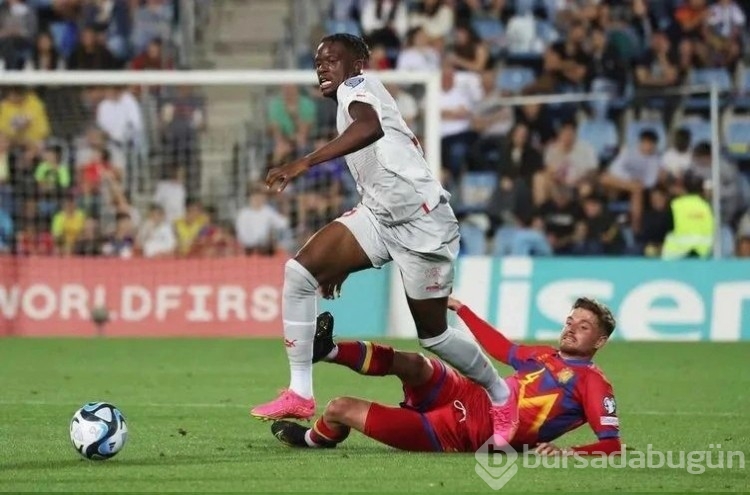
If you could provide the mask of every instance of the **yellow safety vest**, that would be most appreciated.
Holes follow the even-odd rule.
[[[700,257],[708,257],[712,251],[714,232],[714,217],[709,203],[701,195],[689,194],[673,199],[671,205],[674,223],[674,229],[666,236],[662,251],[662,259],[674,259],[686,257],[691,251],[695,251]]]

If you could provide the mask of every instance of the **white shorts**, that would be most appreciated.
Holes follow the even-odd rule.
[[[401,272],[406,293],[412,299],[419,300],[446,297],[451,293],[454,276],[454,263],[459,251],[459,232],[457,219],[449,204],[443,202],[433,210],[409,222],[393,226],[389,226],[379,223],[374,215],[368,208],[361,204],[335,220],[348,227],[376,269],[393,260]]]

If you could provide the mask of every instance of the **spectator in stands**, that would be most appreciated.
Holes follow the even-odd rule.
[[[677,24],[679,31],[679,38],[686,42],[702,42],[704,39],[704,31],[709,15],[708,8],[706,4],[706,0],[687,0],[677,7],[674,14],[674,18]]]
[[[171,224],[186,214],[186,188],[184,182],[184,169],[178,165],[173,165],[164,171],[163,179],[157,183],[153,199],[153,202],[158,205],[163,209],[167,221]]]
[[[401,39],[405,38],[408,28],[408,14],[405,0],[362,0],[361,17],[362,29],[370,45],[382,45],[389,49],[398,49],[401,45]]]
[[[602,27],[594,26],[589,34],[591,41],[586,79],[588,90],[595,93],[607,93],[611,98],[623,94],[627,81],[629,68],[616,46],[608,41],[606,32]],[[595,111],[594,116],[598,119],[605,119],[608,115],[608,100],[592,102]]]
[[[48,71],[65,69],[65,62],[64,58],[60,56],[55,46],[53,38],[49,32],[39,32],[36,38],[32,54],[27,62],[25,67],[30,70],[46,70]]]
[[[104,176],[110,174],[117,180],[121,180],[121,171],[115,168],[111,162],[109,151],[105,148],[101,149],[93,150],[90,161],[82,166],[79,170],[78,184],[85,190],[89,190],[96,193],[100,192],[102,183]]]
[[[737,166],[733,163],[721,158],[718,164],[721,183],[721,216],[720,220],[723,226],[735,225],[738,218],[750,205],[745,179],[739,172]],[[711,191],[712,171],[712,145],[707,141],[696,144],[693,150],[693,161],[688,171],[703,182],[706,189]]]
[[[582,217],[577,226],[576,238],[576,244],[573,249],[576,254],[586,256],[609,255],[622,254],[625,244],[621,229],[616,217],[606,209],[606,198],[596,194],[591,194],[583,199],[582,210]]]
[[[79,41],[77,46],[67,61],[67,68],[71,70],[111,70],[119,68],[118,62],[109,50],[100,40],[95,28],[91,26],[87,26],[82,30]]]
[[[102,255],[110,257],[117,257],[127,259],[134,257],[135,247],[135,238],[133,225],[129,215],[126,213],[117,213],[115,220],[115,232],[106,240],[102,246]]]
[[[441,142],[443,165],[453,178],[459,177],[464,166],[467,153],[477,138],[477,133],[470,127],[474,109],[483,96],[479,79],[476,74],[457,71],[450,63],[444,63],[442,73],[442,90],[440,103],[441,113]]]
[[[84,212],[76,206],[76,202],[74,196],[66,196],[62,204],[62,209],[55,214],[52,220],[51,231],[53,237],[59,253],[65,255],[71,255],[76,242],[84,227],[86,216]]]
[[[127,87],[121,86],[107,88],[104,99],[98,104],[96,114],[96,123],[107,135],[113,145],[123,149],[133,146],[137,150],[142,149],[144,138],[144,121],[141,109],[136,99]]]
[[[138,231],[136,242],[137,247],[144,257],[151,258],[169,257],[173,256],[178,248],[178,241],[172,225],[165,215],[165,211],[160,204],[152,204],[149,209],[147,217]]]
[[[28,144],[39,144],[50,135],[50,127],[44,103],[32,90],[24,87],[9,87],[5,96],[0,104],[0,132],[9,137],[13,145]]]
[[[161,99],[160,122],[161,141],[163,148],[163,152],[169,161],[182,164],[185,168],[188,194],[193,197],[199,197],[201,190],[201,152],[200,144],[201,134],[207,130],[207,117],[204,97],[196,92],[194,88],[189,86],[179,86],[174,95]]]
[[[651,46],[636,63],[635,72],[636,88],[642,90],[650,90],[652,95],[656,91],[670,88],[678,85],[682,79],[679,68],[679,61],[677,53],[673,48],[667,34],[662,31],[655,31],[651,37]],[[679,100],[673,96],[651,96],[635,102],[641,109],[644,105],[651,106],[656,105],[663,108],[663,118],[665,122],[669,123]]]
[[[545,236],[543,226],[539,218],[534,215],[534,208],[530,190],[522,180],[514,180],[507,176],[501,176],[497,187],[489,201],[487,211],[495,231],[493,242],[493,256],[547,256],[552,254],[552,250]]]
[[[549,142],[555,138],[557,133],[552,116],[547,107],[537,103],[523,105],[516,107],[515,123],[522,123],[528,127],[531,145],[540,149],[547,145]]]
[[[251,188],[248,198],[248,204],[240,210],[235,221],[235,228],[239,242],[244,248],[246,254],[274,255],[279,249],[279,239],[289,227],[289,220],[273,208],[267,201],[267,193],[264,185],[258,185]]]
[[[422,29],[431,42],[440,44],[450,35],[454,25],[454,13],[452,8],[447,4],[445,0],[423,0],[417,4],[415,9],[409,14],[409,22],[412,28],[417,27]]]
[[[545,184],[543,159],[541,154],[531,143],[529,130],[527,125],[523,123],[516,123],[510,134],[510,139],[506,140],[501,149],[499,164],[499,173],[501,177],[506,177],[514,181],[522,181],[528,191],[532,192],[533,205],[541,205],[544,201],[545,195],[544,190]]]
[[[10,189],[12,192],[11,198],[13,201],[12,209],[17,225],[17,231],[23,230],[21,225],[26,218],[31,218],[30,215],[36,215],[37,184],[34,173],[39,160],[38,157],[38,147],[34,145],[26,145],[16,148],[16,152],[11,155],[13,158],[11,173]]]
[[[565,79],[563,74],[564,66],[563,60],[559,51],[550,46],[544,50],[542,58],[542,68],[541,72],[535,81],[523,88],[522,93],[526,95],[560,93],[562,85]]]
[[[82,7],[81,19],[83,24],[95,26],[101,32],[106,34],[105,43],[110,52],[119,60],[126,60],[130,55],[130,48],[131,14],[128,0],[98,0],[86,2]]]
[[[400,70],[423,71],[432,71],[439,70],[441,65],[440,54],[431,44],[424,28],[420,27],[414,27],[408,32],[406,40],[406,45],[399,53],[397,61],[396,69]]]
[[[672,214],[669,208],[670,197],[666,189],[660,186],[657,186],[649,191],[649,200],[643,216],[643,226],[640,233],[637,238],[639,244],[643,246],[644,255],[648,257],[660,257],[663,243],[667,234],[672,228]]]
[[[570,26],[563,40],[553,44],[551,48],[558,53],[560,60],[560,65],[559,69],[562,76],[562,82],[569,87],[576,87],[581,85],[586,81],[588,68],[591,59],[584,49],[584,45],[587,35],[586,25],[580,21],[575,21]]]
[[[103,240],[99,232],[99,224],[95,218],[89,217],[85,220],[83,228],[74,245],[73,250],[73,254],[77,256],[83,256],[92,257],[100,255],[103,242]]]
[[[211,233],[204,241],[201,252],[201,256],[205,258],[217,258],[238,256],[244,253],[244,250],[238,241],[236,237],[233,225],[229,222],[217,222]]]
[[[0,203],[0,254],[10,253],[12,251],[14,238],[14,227],[10,209],[11,204],[3,202],[4,203]]]
[[[551,190],[550,199],[540,206],[537,214],[542,220],[548,241],[555,255],[568,255],[573,254],[576,226],[583,217],[579,206],[574,200],[574,190],[562,184],[556,184]]]
[[[151,40],[155,38],[164,38],[170,33],[170,29],[172,18],[172,14],[169,4],[164,0],[146,0],[142,5],[136,8],[133,14],[133,27],[131,40],[134,53],[140,53],[144,51]]]
[[[308,96],[301,94],[298,87],[292,84],[284,84],[281,89],[281,95],[272,97],[268,103],[268,118],[270,125],[269,129],[274,145],[274,156],[278,157],[281,151],[279,147],[283,147],[285,141],[291,144],[296,154],[302,154],[307,152],[312,127],[316,121],[316,108],[314,103]]]
[[[711,66],[727,67],[733,72],[742,52],[743,30],[747,30],[746,21],[746,15],[737,3],[733,0],[717,0],[716,4],[710,5],[707,21],[708,26],[707,35],[707,43],[711,50]]]
[[[681,128],[675,131],[671,148],[667,149],[662,158],[662,170],[669,176],[673,178],[680,178],[693,162],[691,143],[692,136],[690,130],[686,128]]]
[[[48,230],[39,228],[35,221],[26,220],[23,227],[17,234],[16,239],[16,254],[22,256],[53,256],[55,249],[55,244],[52,236]]]
[[[37,22],[36,11],[25,4],[23,0],[6,0],[0,6],[0,57],[6,69],[19,69],[23,68],[29,55],[37,29]]]
[[[330,10],[330,18],[334,20],[341,21],[355,20],[359,22],[360,16],[362,0],[337,0],[331,3]]]
[[[145,50],[130,61],[130,68],[133,70],[173,70],[173,64],[166,56],[163,49],[163,41],[159,38],[153,38],[148,44]]]
[[[371,46],[369,62],[368,63],[368,68],[372,70],[389,70],[393,68],[392,62],[388,55],[388,52],[385,46],[380,44],[376,44]]]
[[[447,53],[445,59],[452,65],[454,69],[461,71],[470,71],[479,73],[491,67],[492,63],[489,48],[473,29],[470,24],[458,24],[454,31],[454,41],[453,45]]]
[[[736,256],[743,258],[750,258],[750,210],[748,210],[741,218],[738,226],[737,237]]]
[[[688,171],[683,178],[684,193],[673,199],[670,204],[672,222],[662,248],[662,259],[670,259],[691,258],[695,257],[706,258],[712,254],[715,218],[710,205],[703,196],[704,187],[703,179]]]
[[[542,203],[549,194],[549,189],[554,184],[560,184],[575,189],[581,182],[591,179],[598,172],[598,158],[595,151],[591,145],[577,137],[577,124],[573,120],[562,123],[558,131],[556,140],[547,147],[544,158],[546,183],[544,193],[537,191],[544,196],[536,198]]]
[[[479,104],[472,119],[472,128],[479,133],[481,140],[492,140],[497,141],[505,137],[513,126],[515,117],[513,107],[506,105],[498,105],[493,100],[500,98],[503,96],[496,86],[497,73],[493,70],[484,70],[481,75],[481,81],[483,97],[482,100],[488,104],[485,105]]]
[[[658,31],[660,27],[657,23],[657,20],[651,14],[647,0],[632,0],[632,5],[629,14],[630,27],[637,37],[640,46],[647,46],[654,32]]]
[[[10,148],[10,141],[6,135],[0,133],[0,207],[4,208],[8,211],[13,211],[13,198],[12,177],[11,175],[13,166],[12,155]]]
[[[43,160],[35,167],[34,176],[36,183],[39,202],[38,206],[39,211],[43,218],[50,218],[59,208],[60,202],[64,195],[68,193],[72,185],[72,178],[69,165],[62,162],[62,149],[58,144],[47,148],[43,154]]]
[[[317,165],[298,179],[294,186],[295,193],[298,230],[302,239],[313,233],[337,217],[342,212],[343,194],[343,177],[348,171],[344,159],[337,158]],[[325,144],[326,140],[320,140],[316,144],[316,149]]]
[[[601,184],[608,189],[629,194],[632,228],[635,233],[640,232],[643,208],[644,191],[654,187],[657,183],[661,166],[661,158],[657,148],[658,136],[653,130],[645,129],[640,133],[637,147],[631,148],[624,146],[616,158],[610,165],[608,169],[601,177]]]
[[[174,226],[175,233],[177,237],[178,248],[177,253],[181,256],[186,257],[196,254],[199,236],[208,223],[208,218],[204,211],[202,203],[198,200],[192,199],[188,201],[185,216],[175,221]]]

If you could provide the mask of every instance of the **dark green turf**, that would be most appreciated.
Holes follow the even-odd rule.
[[[339,449],[328,451],[299,451],[282,447],[270,434],[270,425],[248,418],[246,406],[270,398],[288,381],[284,349],[278,341],[246,340],[33,340],[4,339],[0,341],[0,490],[93,491],[312,491],[332,493],[371,491],[450,493],[469,491],[492,492],[475,473],[475,458],[471,455],[421,455],[397,452],[355,434]],[[615,387],[624,441],[635,449],[705,450],[720,442],[722,450],[742,451],[750,463],[750,344],[638,344],[614,342],[597,358]],[[683,469],[521,469],[502,491],[750,491],[750,465],[744,469],[710,470],[701,475],[690,475]],[[123,409],[131,434],[125,449],[111,461],[99,462],[81,460],[68,441],[68,423],[77,406],[92,400],[110,401]],[[395,379],[361,377],[345,369],[329,365],[317,365],[315,384],[320,409],[335,395],[354,395],[395,403],[400,399],[400,385]],[[561,446],[593,439],[587,427],[559,441]],[[414,348],[411,342],[396,342],[399,347]]]

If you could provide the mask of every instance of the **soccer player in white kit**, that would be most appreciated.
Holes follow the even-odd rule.
[[[492,413],[496,436],[510,440],[517,424],[517,413],[508,404],[510,390],[472,337],[447,325],[447,299],[452,290],[455,259],[459,250],[458,222],[448,202],[450,197],[430,171],[417,140],[402,118],[392,97],[378,79],[362,73],[370,54],[362,38],[347,34],[334,34],[324,38],[317,49],[315,64],[321,92],[338,102],[337,125],[338,137],[303,158],[269,171],[265,184],[280,191],[293,179],[319,163],[344,155],[362,198],[360,205],[318,231],[293,258],[286,263],[282,303],[284,339],[291,370],[290,386],[271,402],[253,408],[251,414],[259,419],[274,420],[286,418],[309,419],[316,413],[312,385],[313,338],[316,330],[317,294],[319,287],[326,298],[338,293],[344,280],[351,273],[395,261],[401,273],[410,310],[415,322],[420,344],[487,389],[493,404]]]

